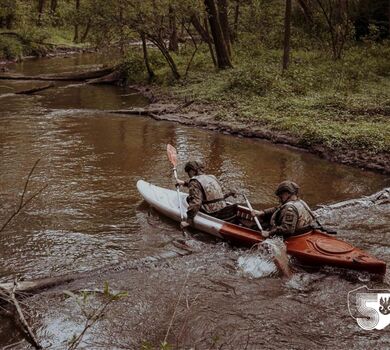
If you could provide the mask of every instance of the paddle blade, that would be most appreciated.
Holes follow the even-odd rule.
[[[169,161],[171,162],[174,167],[176,167],[177,163],[177,154],[176,150],[172,145],[168,144],[167,145],[167,153]]]

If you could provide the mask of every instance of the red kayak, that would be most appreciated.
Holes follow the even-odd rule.
[[[378,274],[385,274],[386,270],[386,263],[353,246],[350,244],[318,230],[313,230],[304,234],[291,237],[285,240],[288,254],[294,257],[303,264],[314,266],[322,266],[326,265],[363,271]],[[198,213],[194,220],[194,227],[199,230],[240,245],[251,246],[264,240],[259,234],[259,232],[245,227],[226,222],[202,213]],[[158,211],[168,217],[176,221],[181,221],[177,192],[175,191],[156,186],[141,180],[137,181],[137,187],[140,193],[149,204]],[[243,206],[238,206],[237,216],[243,220],[252,220],[249,209]],[[181,204],[185,212],[187,207],[186,198],[187,194],[180,193]]]

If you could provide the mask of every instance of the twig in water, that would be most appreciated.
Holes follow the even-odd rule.
[[[36,349],[42,349],[42,348],[32,330],[28,324],[25,318],[22,310],[16,298],[15,293],[17,286],[17,280],[14,280],[14,285],[13,289],[9,292],[9,302],[15,307],[18,317],[18,319],[22,325],[22,329],[27,336],[31,343],[35,348]]]
[[[40,189],[36,192],[29,198],[25,201],[24,200],[30,180],[31,177],[36,167],[40,160],[39,158],[34,164],[29,174],[25,183],[24,187],[20,200],[18,208],[12,214],[6,221],[2,226],[0,230],[1,233],[6,227],[21,211],[28,203],[42,192],[47,186],[48,185],[45,185]]]
[[[2,348],[2,350],[6,350],[11,349],[23,343],[24,340],[21,340],[21,341],[14,343],[8,345]]]
[[[173,324],[173,322],[175,318],[179,303],[180,303],[182,296],[188,280],[190,271],[188,272],[185,280],[179,295],[179,297],[177,301],[168,327],[162,346],[165,346],[167,343],[167,339],[171,328]]]
[[[108,306],[113,302],[118,300],[123,297],[127,296],[127,292],[119,292],[115,294],[111,293],[107,282],[105,281],[103,293],[105,297],[109,299],[99,308],[95,310],[89,314],[82,304],[76,299],[76,301],[79,305],[82,312],[86,319],[84,327],[82,331],[78,336],[71,340],[68,350],[75,350],[80,344],[87,330],[91,328],[104,314]],[[65,295],[66,294],[77,299],[76,295],[69,291],[65,291]],[[88,292],[85,292],[83,298],[83,302],[87,301]],[[92,293],[95,294],[95,292]]]

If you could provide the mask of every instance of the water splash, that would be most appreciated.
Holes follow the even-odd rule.
[[[251,278],[259,278],[271,276],[276,274],[278,270],[272,259],[260,256],[255,253],[251,253],[244,256],[240,256],[237,262],[238,264],[238,268],[242,270],[243,274]]]
[[[274,258],[275,263],[276,263],[278,268],[283,274],[283,275],[288,277],[292,274],[291,273],[289,266],[289,260],[286,249],[286,246],[281,238],[277,237],[274,238],[265,240],[262,244],[270,253]]]
[[[277,274],[279,270],[286,276],[290,276],[289,261],[286,251],[285,245],[282,239],[278,238],[274,238],[272,239],[268,239],[252,247],[252,249],[245,255],[241,256],[238,260],[238,266],[244,273],[246,275],[253,278],[259,278]]]

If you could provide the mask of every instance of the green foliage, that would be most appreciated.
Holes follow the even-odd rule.
[[[139,82],[146,79],[146,70],[143,57],[141,50],[135,48],[130,50],[129,50],[122,64],[121,65],[121,69],[125,78],[128,83],[134,83]]]
[[[268,94],[272,89],[274,82],[275,72],[272,72],[272,70],[268,70],[260,66],[257,65],[249,67],[248,66],[237,69],[231,71],[228,77],[227,84],[225,88],[226,91],[241,93],[248,93],[255,94],[259,96],[264,96]]]
[[[155,347],[151,342],[147,341],[143,341],[141,345],[141,350],[157,350],[155,349],[162,350],[172,350],[173,348],[173,346],[165,341],[161,343],[159,347]]]
[[[268,49],[260,45],[235,51],[235,69],[218,72],[205,67],[191,71],[187,81],[169,87],[169,91],[181,97],[215,104],[215,110],[219,111],[216,118],[220,120],[231,120],[247,122],[267,129],[296,136],[302,146],[324,145],[328,147],[342,149],[347,148],[374,152],[390,152],[390,140],[386,135],[390,134],[390,126],[387,119],[390,114],[390,87],[388,54],[390,49],[388,43],[371,43],[348,49],[343,59],[336,62],[320,51],[295,51],[289,71],[282,74],[280,68],[281,51]],[[161,70],[157,70],[156,74],[164,74]],[[183,57],[179,62],[184,62]]]
[[[9,59],[9,60],[21,57],[23,54],[23,46],[20,42],[19,40],[14,37],[7,36],[3,35],[0,35],[0,59]]]
[[[171,350],[173,349],[172,345],[171,345],[165,341],[163,342],[162,342],[160,346],[160,350]]]

